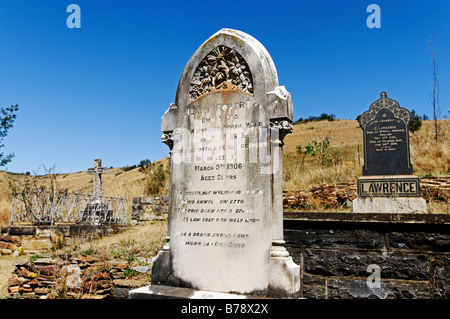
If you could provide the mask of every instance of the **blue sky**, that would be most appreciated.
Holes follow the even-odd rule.
[[[19,103],[20,109],[13,127],[3,142],[5,146],[0,152],[16,154],[12,162],[2,169],[14,172],[46,173],[42,167],[51,168],[57,173],[83,171],[92,166],[94,158],[102,158],[104,167],[116,167],[137,164],[144,159],[157,160],[168,155],[168,147],[160,142],[161,117],[174,99],[179,78],[188,59],[206,39],[223,27],[237,29],[253,36],[264,45],[272,57],[277,69],[280,83],[291,93],[294,106],[294,119],[327,113],[343,119],[354,119],[385,91],[403,107],[431,117],[432,67],[427,39],[434,34],[433,44],[437,57],[442,115],[449,116],[450,102],[450,1],[377,1],[230,1],[220,2],[182,1],[116,1],[58,0],[36,1],[0,0],[0,108]],[[81,28],[67,28],[67,5],[78,4],[81,10]],[[367,6],[372,3],[380,5],[381,28],[367,28],[366,21],[368,17]]]

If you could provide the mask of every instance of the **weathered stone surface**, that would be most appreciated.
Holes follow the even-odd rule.
[[[35,259],[33,263],[37,265],[49,265],[55,262],[53,258],[49,257],[42,257],[44,258],[39,258]]]
[[[48,251],[52,246],[52,244],[50,240],[46,239],[37,239],[34,238],[30,239],[23,239],[22,246],[23,250],[26,251],[30,251],[34,252],[41,251]]]
[[[9,235],[15,235],[19,236],[28,235],[35,235],[36,233],[36,226],[9,226],[9,227],[8,231]]]
[[[390,177],[388,176],[376,177],[369,176],[358,178],[357,183],[358,197],[362,198],[367,197],[390,197],[394,198],[399,197],[420,197],[420,186],[418,177],[411,175],[398,175]]]
[[[8,293],[11,294],[18,294],[19,292],[19,286],[11,286],[9,287],[8,288]]]
[[[450,225],[450,214],[423,214],[403,213],[399,214],[369,213],[358,213],[338,212],[284,212],[284,221],[286,229],[304,229],[308,228],[327,229],[341,229],[350,225],[358,223],[363,229],[371,229],[375,228],[380,232],[388,223],[394,227],[398,226],[403,230],[405,230],[404,224],[411,225],[411,230],[418,228],[413,225],[429,225],[432,227],[448,227],[444,225]],[[303,221],[309,222],[310,227],[306,227],[302,225]],[[373,227],[376,225],[385,225],[382,227]],[[320,222],[315,224],[312,222]],[[341,227],[337,224],[343,225]]]
[[[299,292],[299,267],[295,265],[284,246],[282,227],[282,141],[285,135],[292,131],[292,102],[289,94],[284,87],[279,86],[275,67],[269,54],[257,40],[243,32],[227,29],[222,29],[201,45],[188,62],[180,78],[175,103],[171,105],[162,118],[162,139],[171,149],[170,175],[169,240],[163,251],[159,253],[153,265],[152,279],[161,284],[174,284],[197,289],[221,292],[236,292],[246,294],[268,294],[294,296]]]
[[[324,299],[327,297],[326,294],[326,288],[323,286],[321,286],[302,285],[302,297],[308,299]]]
[[[305,270],[307,273],[326,276],[341,276],[364,277],[370,276],[366,268],[373,263],[380,267],[382,278],[417,280],[425,280],[429,279],[429,275],[428,270],[430,266],[430,261],[427,255],[423,254],[411,254],[397,251],[393,252],[379,252],[375,251],[367,252],[363,252],[356,250],[333,250],[311,249],[305,249],[305,256],[303,257]]]
[[[168,211],[169,197],[134,197],[131,215],[131,223],[134,224],[145,221],[159,220],[163,220],[167,219],[168,215]]]
[[[109,265],[117,269],[126,269],[128,267],[128,263],[124,261],[112,260],[108,261],[107,260],[107,265]]]
[[[450,236],[446,234],[439,233],[419,232],[391,232],[387,234],[388,241],[390,246],[394,248],[407,249],[417,250],[424,251],[437,251],[435,252],[444,251],[450,251]]]
[[[18,286],[19,284],[19,280],[17,275],[15,274],[13,274],[8,280],[8,286]]]
[[[434,283],[433,292],[435,298],[441,298],[450,299],[450,277],[449,273],[450,267],[450,255],[441,255],[435,257],[434,266]]]
[[[373,231],[361,229],[351,229],[347,230],[343,229],[338,230],[332,229],[316,229],[311,228],[307,229],[295,230],[288,229],[284,232],[286,243],[289,244],[294,242],[298,245],[302,245],[312,247],[351,247],[373,249],[377,248],[380,249],[386,248],[384,240],[384,235],[381,233]]]
[[[315,276],[308,274],[304,273],[302,277],[302,281],[303,285],[307,285],[312,286],[310,285],[319,286],[323,286],[323,288],[326,284],[326,279],[323,277]]]
[[[146,281],[133,279],[117,279],[115,280],[114,281],[114,286],[119,287],[136,288],[141,287],[144,285],[148,284],[150,282]]]
[[[140,273],[147,273],[150,269],[150,267],[146,266],[135,266],[131,267],[131,269]]]
[[[209,291],[204,291],[181,287],[177,287],[158,285],[151,285],[132,290],[129,293],[129,298],[132,299],[203,299],[259,299],[262,297],[256,296],[248,296],[240,294],[228,293],[224,293]]]
[[[9,242],[17,244],[20,244],[20,238],[16,236],[11,236],[3,234],[0,234],[0,241]]]
[[[44,295],[48,294],[49,292],[50,294],[51,289],[47,288],[42,288],[38,287],[34,289],[35,294]]]
[[[128,293],[130,289],[129,288],[117,287],[113,287],[111,290],[111,292],[112,296],[116,299],[127,299],[128,297]]]
[[[392,295],[392,292],[388,291],[385,286],[385,282],[381,283],[381,288],[369,288],[365,280],[343,279],[339,279],[337,280],[330,280],[327,289],[328,294],[328,298],[333,299],[352,299],[357,298],[372,299],[377,298],[382,299],[386,299],[390,295]]]
[[[339,279],[337,280],[330,280],[327,288],[328,294],[328,298],[333,299],[414,299],[419,299],[430,298],[430,290],[427,282],[410,282],[408,283],[396,281],[380,281],[380,288],[373,288],[368,286],[366,280],[348,279]]]
[[[427,213],[426,206],[426,202],[423,198],[409,197],[401,197],[383,198],[377,197],[375,198],[367,197],[365,198],[356,198],[353,202],[353,212],[362,213],[371,213],[375,212],[388,213]]]
[[[362,213],[286,213],[285,230],[289,253],[302,267],[302,298],[365,298],[410,299],[449,298],[450,284],[448,273],[450,265],[449,227],[450,223],[449,216],[445,214],[437,215]],[[367,280],[378,274],[382,287],[371,289],[367,284]],[[338,234],[345,234],[349,232],[358,232],[361,238],[368,234],[368,242],[358,240],[351,236],[344,239]],[[331,229],[337,236],[336,241],[329,238]],[[379,274],[374,270],[379,268]]]
[[[7,249],[13,251],[17,249],[18,247],[17,245],[10,243],[4,242],[0,242],[0,249]]]
[[[39,269],[41,275],[47,276],[51,276],[55,274],[56,272],[56,267],[54,266],[48,265],[50,266],[41,266]]]
[[[363,130],[364,144],[364,157],[363,176],[390,175],[411,175],[413,170],[410,158],[409,139],[409,124],[411,120],[411,115],[408,110],[399,106],[398,102],[388,98],[386,92],[382,92],[380,99],[371,104],[369,110],[360,116],[359,123]]]

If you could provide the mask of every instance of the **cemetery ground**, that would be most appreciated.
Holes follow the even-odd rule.
[[[16,264],[24,262],[33,263],[40,259],[47,259],[51,256],[71,256],[71,259],[77,259],[79,266],[84,260],[94,265],[99,264],[104,267],[92,268],[84,273],[82,277],[86,278],[90,271],[97,275],[97,282],[104,279],[103,268],[111,272],[111,268],[115,268],[120,271],[112,275],[115,285],[137,287],[150,283],[151,260],[164,245],[167,228],[167,221],[152,221],[129,227],[124,231],[97,239],[78,239],[67,245],[46,252],[6,255],[0,255],[0,299],[6,298],[8,291],[8,282],[12,275]],[[48,291],[55,299],[68,298],[72,299],[85,298],[96,298],[96,292],[89,293],[89,289],[69,290],[66,284],[68,275],[63,272],[61,278],[55,278],[56,283]],[[136,271],[132,267],[149,267],[140,272]],[[109,261],[115,263],[116,267],[107,266]],[[97,298],[103,298],[107,295],[99,295]]]
[[[335,120],[303,123],[294,125],[293,134],[287,135],[284,141],[284,191],[306,191],[322,185],[354,184],[361,175],[363,162],[362,131],[356,120]],[[153,222],[130,227],[119,233],[98,239],[75,242],[65,247],[59,247],[57,251],[99,256],[104,260],[118,259],[133,261],[138,257],[151,259],[162,247],[167,229],[167,222]],[[424,121],[421,129],[414,133],[410,133],[411,157],[415,175],[421,178],[434,177],[450,177],[450,120],[440,120],[438,142],[435,141],[433,121]],[[73,191],[91,192],[92,186],[92,176],[85,172],[57,174],[52,173],[39,176],[33,173],[28,174],[19,174],[0,171],[0,225],[10,224],[11,202],[11,186],[22,187],[27,183],[34,183],[48,186],[55,182],[58,187]],[[149,194],[146,190],[150,178],[135,165],[121,168],[111,168],[102,177],[102,190],[105,195],[129,195],[129,213],[131,211],[132,198],[151,195],[167,196],[169,183],[168,175],[159,194]],[[14,268],[14,263],[29,260],[33,255],[19,253],[14,255],[0,255],[0,298],[5,298],[7,291],[7,282]],[[302,206],[295,209],[308,211],[351,212],[351,206],[339,204],[330,206],[321,201],[319,196],[308,201]],[[450,213],[448,198],[448,187],[443,195],[444,200],[437,201],[426,197],[428,213]],[[327,140],[331,141],[328,146],[318,150],[315,155],[298,153],[298,145],[306,146],[314,140],[319,143]],[[168,157],[160,161],[168,171]],[[103,159],[104,165],[108,167],[108,159]]]

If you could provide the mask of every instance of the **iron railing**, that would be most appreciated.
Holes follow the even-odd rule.
[[[128,212],[128,195],[121,197],[104,196],[96,197],[90,194],[86,194],[78,192],[70,192],[59,190],[55,186],[53,192],[43,188],[28,189],[13,193],[13,198],[11,214],[11,224],[18,223],[28,223],[53,225],[57,223],[96,224],[97,225],[110,224],[126,225]]]

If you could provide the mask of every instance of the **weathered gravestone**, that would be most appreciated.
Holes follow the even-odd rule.
[[[106,174],[108,169],[106,167],[102,167],[102,160],[100,159],[94,159],[94,163],[93,168],[89,168],[88,170],[88,174],[92,174],[93,176],[93,197],[92,202],[100,202],[101,200],[102,193],[101,188],[101,176],[102,174]]]
[[[101,181],[101,175],[106,174],[108,169],[106,167],[102,167],[102,159],[94,159],[94,163],[93,168],[89,168],[87,172],[93,175],[93,195],[87,203],[85,208],[82,212],[81,223],[92,223],[98,225],[110,221],[112,216],[112,211],[108,209],[108,205],[102,200]]]
[[[256,39],[242,32],[223,28],[200,46],[188,62],[181,76],[177,91],[175,104],[171,104],[162,119],[163,142],[170,146],[171,160],[169,217],[167,244],[152,262],[152,285],[130,292],[130,298],[149,298],[152,294],[157,295],[169,287],[185,287],[197,292],[193,296],[206,296],[198,291],[205,291],[229,294],[280,297],[298,297],[300,286],[300,268],[293,261],[284,247],[283,231],[282,180],[282,148],[284,136],[292,131],[292,104],[290,95],[283,86],[279,86],[275,66],[268,52]]]
[[[371,104],[370,108],[360,116],[359,123],[363,131],[364,155],[363,177],[357,179],[358,198],[353,201],[353,212],[426,212],[426,204],[424,199],[420,198],[420,191],[419,178],[413,175],[413,169],[410,158],[409,127],[411,115],[408,110],[399,106],[398,102],[388,98],[386,92],[382,92],[380,99]]]

